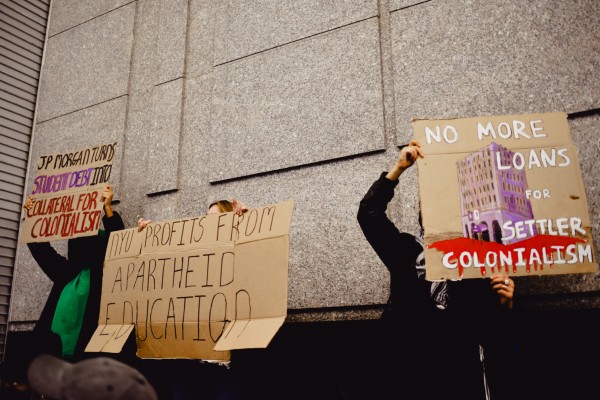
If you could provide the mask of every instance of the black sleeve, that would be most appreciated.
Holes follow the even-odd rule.
[[[367,240],[391,273],[406,283],[417,279],[416,271],[414,267],[416,259],[423,249],[416,241],[414,236],[405,232],[400,232],[397,228],[389,219],[386,214],[387,205],[393,197],[395,188],[399,181],[388,180],[383,172],[379,179],[375,181],[361,201],[357,217],[360,226]]]
[[[124,224],[122,219],[119,213],[114,212],[112,217],[103,216],[103,224],[106,234],[107,238],[109,237],[111,232],[118,231],[124,229]]]
[[[81,266],[75,265],[65,257],[61,255],[53,248],[49,242],[41,242],[37,243],[28,243],[28,247],[33,257],[43,271],[52,282],[67,282],[74,278],[81,270]],[[112,217],[103,216],[103,222],[107,237],[114,231],[124,229],[124,225],[122,219],[119,214],[115,212]]]
[[[49,242],[40,242],[38,243],[28,243],[27,245],[33,257],[43,271],[52,282],[57,282],[62,281],[66,282],[73,278],[79,271],[78,269],[72,267],[66,258],[58,253],[50,244]]]

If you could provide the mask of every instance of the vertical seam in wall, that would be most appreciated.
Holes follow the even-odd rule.
[[[209,15],[211,25],[212,24],[211,28],[212,32],[212,44],[211,57],[210,64],[213,69],[217,66],[215,65],[216,47],[216,29],[217,21],[216,19],[218,14],[217,9],[221,11],[220,7],[223,2],[217,2],[218,5],[212,6]],[[221,15],[226,14],[226,10],[225,12],[221,12]],[[202,2],[202,4],[206,5],[206,2]],[[229,4],[226,5],[229,7]]]
[[[191,0],[187,0],[187,17],[185,20],[185,43],[183,47],[183,80],[181,83],[181,108],[179,112],[180,117],[179,120],[179,145],[177,151],[178,156],[177,159],[177,179],[175,183],[179,191],[180,179],[180,175],[182,170],[181,165],[181,152],[184,136],[183,131],[185,128],[185,121],[184,123],[187,89],[187,76],[188,56],[188,52],[190,44],[190,31],[192,12],[190,5]]]
[[[396,92],[394,82],[394,66],[390,4],[390,0],[378,0],[379,12],[379,23],[380,45],[383,100],[384,114],[385,145],[386,151],[386,162],[390,165],[395,162],[398,156],[398,136],[396,113]],[[399,226],[403,224],[406,217],[404,207],[400,207],[396,213],[389,213],[389,217],[392,222]],[[399,195],[395,201],[399,204],[403,204],[406,198]]]
[[[396,148],[397,129],[396,124],[395,103],[392,50],[390,13],[389,0],[378,0],[379,24],[379,39],[382,87],[383,119],[384,117],[384,142],[386,150],[391,150]]]
[[[208,32],[212,36],[210,52],[210,72],[203,73],[202,75],[212,74],[211,75],[208,86],[210,90],[208,105],[208,117],[206,121],[206,132],[208,137],[212,134],[213,124],[213,118],[215,91],[215,87],[217,83],[215,62],[216,48],[217,17],[219,6],[212,7],[208,16],[209,20],[209,25]],[[213,182],[211,182],[211,176],[212,168],[211,164],[207,161],[205,172],[209,186],[213,187]],[[202,158],[202,159],[206,161],[206,150]],[[205,0],[202,4],[206,4]]]
[[[187,14],[185,32],[184,55],[183,63],[181,100],[180,109],[179,139],[178,148],[177,167],[175,185],[176,189],[179,190],[180,184],[180,174],[182,170],[182,144],[184,137],[184,131],[185,125],[184,120],[185,114],[184,112],[186,104],[186,98],[188,54],[190,35],[189,35],[191,23],[191,13],[190,0],[187,0]]]
[[[121,149],[121,153],[119,181],[119,186],[122,191],[124,178],[124,164],[125,152],[127,140],[130,116],[130,108],[132,84],[132,76],[134,72],[134,55],[138,26],[140,22],[140,2],[136,1],[135,13],[132,31],[132,41],[130,55],[129,72],[127,94],[127,98],[125,108],[125,113]]]

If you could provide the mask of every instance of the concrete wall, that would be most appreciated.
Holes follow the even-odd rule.
[[[272,0],[254,1],[232,0],[53,0],[31,158],[34,162],[40,155],[117,140],[119,152],[113,171],[118,210],[130,227],[142,216],[156,221],[204,214],[212,199],[237,197],[252,207],[292,199],[297,203],[292,225],[289,282],[290,319],[305,320],[375,318],[388,297],[389,274],[363,237],[356,221],[357,205],[371,183],[395,161],[399,146],[412,138],[412,117],[445,118],[557,111],[568,112],[572,135],[578,150],[592,218],[596,249],[600,248],[600,140],[600,1],[567,2],[560,0],[420,1],[398,0]],[[518,278],[519,289],[529,307],[600,308],[599,275]],[[37,321],[51,285],[23,245],[19,250],[11,313],[12,330],[29,329],[28,321]],[[398,194],[392,203],[390,217],[413,233],[417,227],[416,168],[403,176],[401,185],[413,188]],[[66,243],[56,243],[64,253]]]

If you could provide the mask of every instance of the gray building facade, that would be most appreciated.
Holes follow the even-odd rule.
[[[158,221],[204,214],[210,201],[235,197],[252,207],[292,199],[296,202],[291,231],[288,304],[288,323],[361,322],[378,319],[389,296],[389,274],[363,236],[356,221],[357,205],[373,181],[397,159],[398,148],[412,138],[411,120],[565,111],[578,152],[591,215],[596,260],[600,246],[600,137],[600,2],[593,0],[570,1],[554,0],[426,0],[273,0],[253,1],[231,0],[52,0],[25,187],[27,193],[34,173],[33,164],[40,155],[117,141],[117,154],[112,174],[117,209],[129,228],[141,217]],[[521,304],[529,310],[594,310],[600,308],[600,278],[598,274],[516,278]],[[9,332],[31,331],[44,306],[51,284],[24,246],[18,246],[10,301]],[[395,223],[411,233],[418,232],[417,168],[404,174],[388,213]],[[56,242],[56,248],[66,253],[66,243]]]

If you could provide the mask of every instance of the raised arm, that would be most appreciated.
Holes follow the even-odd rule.
[[[386,178],[392,181],[397,181],[399,177],[406,169],[410,168],[419,157],[425,157],[420,147],[420,143],[416,140],[411,140],[409,145],[403,147],[400,152],[399,157],[397,161],[388,172],[386,175]]]
[[[103,224],[106,232],[107,238],[111,232],[120,230],[124,229],[124,224],[119,214],[113,211],[112,206],[112,201],[114,194],[112,185],[108,184],[104,187],[101,198],[104,203],[104,209]]]
[[[49,242],[38,242],[36,243],[28,243],[27,245],[33,257],[42,270],[48,277],[51,281],[56,282],[62,280],[69,280],[75,272],[75,270],[71,268],[67,258],[61,255],[51,246]],[[28,210],[32,208],[34,203],[33,197],[29,196],[22,207]]]
[[[422,250],[421,245],[416,241],[414,236],[404,232],[400,232],[395,225],[391,222],[386,214],[387,205],[394,196],[394,190],[398,183],[399,176],[416,161],[417,157],[422,155],[418,142],[412,141],[409,145],[402,148],[398,160],[387,173],[382,173],[378,180],[374,182],[360,203],[357,219],[365,237],[387,268],[398,275],[408,279],[416,279],[416,272],[413,267],[416,259]]]

